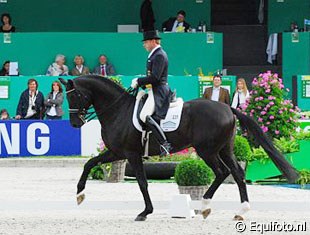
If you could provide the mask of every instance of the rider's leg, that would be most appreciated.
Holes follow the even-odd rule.
[[[168,142],[164,133],[161,128],[158,124],[151,116],[147,116],[146,119],[146,125],[152,132],[159,143],[161,148],[160,149],[161,151],[160,156],[164,156],[168,154],[171,154],[169,153],[171,150],[171,146]]]
[[[153,93],[152,89],[149,89],[148,92],[148,96],[146,101],[140,113],[140,118],[145,124],[146,122],[146,118],[147,116],[151,116],[155,111],[155,102]]]
[[[171,147],[166,138],[165,135],[158,124],[151,116],[155,111],[155,102],[153,93],[152,89],[149,89],[148,93],[148,97],[142,109],[140,114],[140,118],[147,126],[153,133],[155,137],[161,146],[161,156],[168,154],[171,149]]]

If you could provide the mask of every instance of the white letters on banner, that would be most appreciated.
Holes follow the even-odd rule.
[[[44,123],[33,123],[28,126],[27,130],[27,134],[26,143],[28,152],[34,155],[44,155],[49,151],[50,147],[50,136],[40,136],[36,137],[36,130],[40,130],[41,134],[50,134],[49,127]],[[11,135],[10,137],[7,129],[5,123],[0,123],[0,155],[2,152],[2,147],[6,148],[7,154],[12,155],[16,155],[20,154],[20,135],[21,137],[20,128],[20,123],[13,123],[10,125],[11,129]],[[40,143],[37,148],[36,143]]]
[[[37,141],[41,143],[41,146],[38,148],[36,148],[36,138],[35,133],[38,128],[41,132],[41,134],[48,134],[50,133],[49,128],[46,124],[42,123],[33,123],[28,127],[27,132],[27,149],[29,152],[30,153],[34,155],[43,155],[49,151],[50,143],[50,138],[49,136],[43,137],[37,137]]]
[[[20,127],[18,123],[12,123],[11,126],[11,138],[9,138],[9,135],[5,124],[0,122],[0,155],[2,152],[2,142],[6,148],[8,154],[19,154],[20,152],[20,131]],[[1,141],[2,140],[3,138],[3,141]]]

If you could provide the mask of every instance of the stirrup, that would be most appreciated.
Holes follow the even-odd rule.
[[[161,153],[160,152],[160,157],[164,157],[165,156],[170,155],[170,152],[172,148],[171,149],[171,144],[169,143],[165,143],[160,145],[160,149]]]

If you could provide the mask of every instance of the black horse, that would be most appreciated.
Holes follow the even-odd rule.
[[[171,143],[175,152],[192,146],[196,149],[197,153],[213,171],[216,177],[203,197],[203,216],[208,217],[210,210],[209,203],[215,192],[227,176],[231,173],[238,186],[243,210],[236,214],[235,219],[243,219],[241,215],[249,209],[248,198],[244,173],[233,154],[233,147],[236,123],[235,116],[239,119],[240,125],[253,135],[259,144],[263,147],[275,164],[287,179],[292,182],[299,178],[297,173],[277,150],[254,120],[231,108],[228,105],[203,99],[196,99],[184,103],[180,126],[176,131],[167,133],[167,137]],[[136,221],[144,221],[148,215],[154,211],[148,191],[148,186],[143,165],[143,147],[141,143],[141,133],[133,127],[132,118],[135,101],[135,97],[111,80],[99,76],[89,75],[66,81],[60,78],[61,83],[65,85],[69,107],[71,126],[79,128],[84,124],[88,109],[92,105],[101,124],[101,136],[109,150],[91,159],[85,164],[83,172],[77,186],[77,200],[79,205],[83,200],[85,196],[83,192],[89,172],[96,165],[124,159],[128,160],[135,172],[137,180],[145,202],[145,209],[136,217]],[[150,145],[149,156],[159,155],[159,144],[153,141]]]

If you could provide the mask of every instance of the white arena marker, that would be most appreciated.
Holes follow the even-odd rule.
[[[191,199],[189,194],[179,194],[181,195],[177,195],[173,196],[172,200],[169,207],[169,216],[173,217],[174,218],[191,218],[195,216],[194,210],[192,209],[191,208]]]

